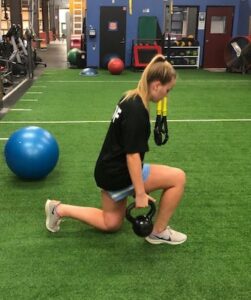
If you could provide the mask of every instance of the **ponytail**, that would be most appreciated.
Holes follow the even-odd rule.
[[[149,93],[148,88],[149,90],[149,84],[154,81],[160,81],[161,84],[164,85],[170,82],[171,82],[171,80],[176,78],[176,73],[172,65],[168,62],[166,60],[164,56],[159,54],[154,57],[146,67],[144,70],[136,88],[132,90],[127,91],[123,100],[123,101],[128,99],[131,98],[135,98],[137,95],[140,96],[146,108],[148,109],[148,97]]]

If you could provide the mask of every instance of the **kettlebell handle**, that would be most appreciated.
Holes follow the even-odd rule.
[[[126,217],[128,221],[133,222],[135,221],[133,220],[135,220],[131,214],[132,208],[133,210],[136,206],[136,203],[135,202],[131,202],[133,203],[129,204],[126,210]],[[154,202],[149,200],[149,203],[148,201],[150,208],[150,209],[146,216],[147,218],[152,219],[152,218],[154,215],[156,211],[156,207]]]

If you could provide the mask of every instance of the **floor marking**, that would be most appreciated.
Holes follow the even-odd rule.
[[[0,123],[5,124],[80,124],[105,123],[109,123],[112,121],[108,120],[81,120],[57,121],[1,121],[0,119]],[[168,120],[168,122],[177,123],[203,123],[228,122],[251,122],[251,119],[185,119],[181,120],[177,119],[178,120]],[[151,120],[152,123],[156,122],[154,121],[156,120]]]
[[[0,112],[4,114],[8,112],[9,110],[9,108],[5,107],[1,109]]]
[[[8,98],[17,90],[24,84],[28,81],[28,78],[27,78],[20,83],[7,94],[3,97],[2,101],[4,101]]]
[[[47,88],[47,86],[38,85],[35,85],[31,86],[31,88]]]
[[[4,141],[8,140],[8,138],[0,138],[0,141]]]
[[[32,92],[34,91],[29,91],[25,94],[42,94],[43,92],[36,91]]]
[[[251,122],[251,119],[247,118],[248,119],[191,119],[175,120],[168,120],[168,122],[187,122],[185,123],[194,122]]]
[[[180,81],[183,85],[183,83],[194,84],[207,84],[209,83],[214,84],[218,83],[223,84],[229,83],[234,84],[234,83],[239,84],[251,84],[251,81],[245,80],[231,80],[225,81],[221,80],[215,81],[197,81],[191,82],[193,81],[188,81],[182,80],[184,81]]]
[[[47,80],[44,82],[55,83],[114,83],[138,83],[138,80],[118,80],[114,81],[108,80]],[[206,80],[189,80],[178,78],[177,83],[178,83],[186,84],[184,83],[193,84],[207,83],[205,84],[212,83],[212,84],[219,83],[225,84],[228,83],[247,83],[251,84],[251,80]]]
[[[211,79],[205,80],[201,80],[193,79],[195,80],[188,79],[188,80],[180,78],[178,78],[177,82],[181,81],[183,84],[184,82],[191,83],[227,83],[231,82],[232,83],[243,83],[241,82],[247,83],[251,83],[251,80],[243,79],[244,80],[235,79],[237,80],[225,79],[215,79],[209,80]]]
[[[44,72],[43,75],[47,75],[56,74],[59,72],[55,71],[46,71],[48,72]]]
[[[11,109],[10,107],[10,111],[31,111],[33,110],[29,108],[27,109],[19,108],[21,109],[17,108]]]
[[[113,83],[111,84],[118,83],[135,83],[139,81],[122,80],[118,81],[113,81],[97,80],[68,80],[70,81],[66,80],[50,80],[52,81],[47,81],[45,82],[56,83]]]
[[[35,102],[39,100],[37,99],[21,99],[18,101],[25,102]]]

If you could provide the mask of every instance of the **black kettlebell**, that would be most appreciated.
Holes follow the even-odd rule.
[[[128,221],[132,223],[132,227],[135,234],[141,237],[145,237],[152,233],[153,228],[153,224],[152,219],[156,211],[156,207],[154,203],[155,202],[149,201],[150,210],[149,211],[147,214],[148,215],[140,215],[134,218],[131,214],[132,209],[135,208],[135,202],[132,203],[127,207],[126,212],[126,217]]]

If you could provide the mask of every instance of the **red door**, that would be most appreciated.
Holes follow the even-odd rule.
[[[234,11],[234,7],[230,6],[225,7],[207,7],[206,15],[205,38],[204,49],[204,53],[203,68],[222,68],[226,67],[224,60],[224,51],[227,44],[232,36],[232,30]]]

